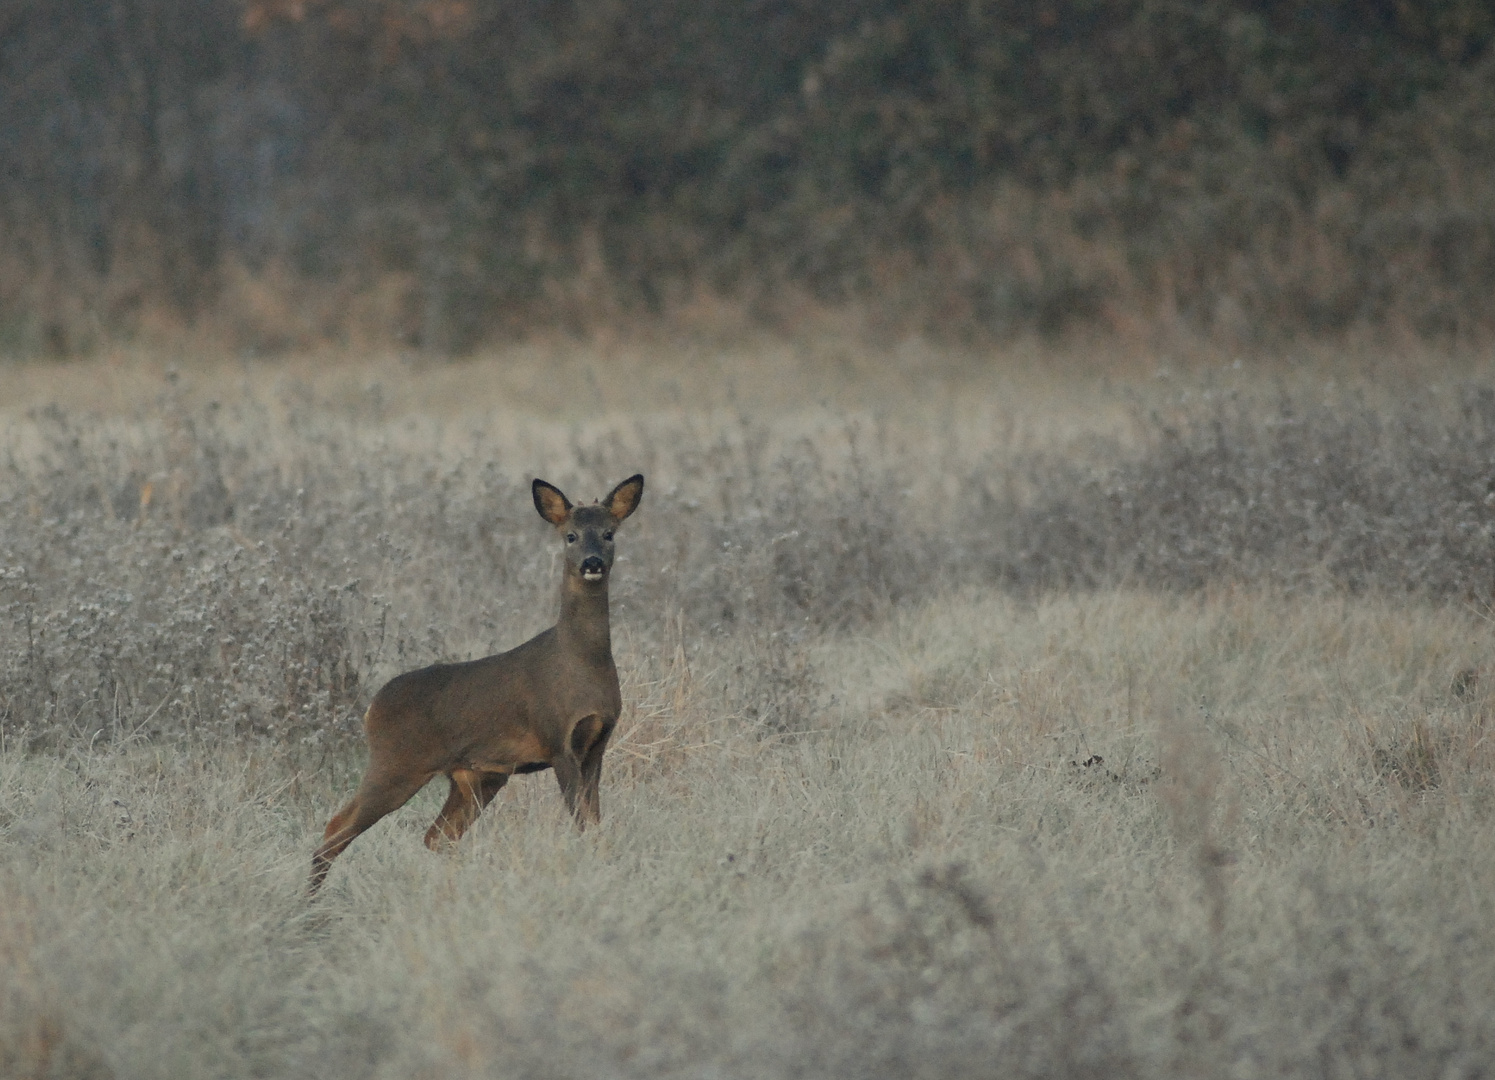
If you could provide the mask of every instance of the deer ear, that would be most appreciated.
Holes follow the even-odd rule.
[[[645,481],[641,474],[637,474],[618,484],[603,501],[603,505],[619,523],[635,511],[641,499]]]
[[[538,478],[533,481],[532,492],[534,503],[540,516],[553,525],[559,527],[565,523],[573,506],[560,489]]]

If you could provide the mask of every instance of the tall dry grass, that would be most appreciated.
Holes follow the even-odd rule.
[[[1408,572],[1430,518],[1478,514],[1454,496],[1485,455],[1480,383],[1324,402],[1321,388],[1286,390],[1308,425],[1283,439],[1279,396],[1218,407],[1171,389],[1101,391],[1105,430],[1071,439],[1064,404],[1034,391],[838,414],[828,407],[767,411],[684,401],[677,412],[556,421],[469,401],[465,412],[393,407],[365,386],[340,396],[303,385],[194,388],[181,379],[123,415],[44,410],[9,420],[0,592],[0,1074],[23,1076],[862,1076],[1484,1076],[1495,1057],[1490,636],[1483,598]],[[614,636],[627,707],[604,775],[604,827],[576,836],[545,774],[511,783],[450,858],[419,844],[441,796],[428,791],[350,848],[315,905],[300,898],[313,837],[359,776],[358,711],[382,679],[407,666],[509,646],[547,623],[555,597],[552,557],[522,485],[532,473],[595,492],[637,467],[650,477],[649,497],[620,540]],[[1347,581],[1304,534],[1297,497],[1240,496],[1266,474],[1342,509],[1355,471],[1420,499],[1369,504],[1384,537]],[[1198,530],[1236,556],[1206,563],[1165,543]],[[1258,499],[1249,529],[1231,531],[1228,495]],[[1043,528],[1045,574],[1017,575],[1035,531]],[[1444,544],[1445,562],[1477,569],[1484,554]],[[1336,467],[1315,473],[1313,447],[1333,443]],[[1131,511],[1114,510],[1114,485],[1138,492]],[[1139,573],[1135,550],[1174,570]]]

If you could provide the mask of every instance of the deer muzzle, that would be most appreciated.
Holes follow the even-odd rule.
[[[595,556],[589,556],[580,564],[581,575],[584,580],[591,582],[599,581],[605,576],[607,567],[602,558]]]

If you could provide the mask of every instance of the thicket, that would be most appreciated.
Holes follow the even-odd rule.
[[[1449,401],[1414,396],[1388,414],[1354,397],[1314,402],[1286,392],[1274,403],[1223,395],[1173,422],[1150,417],[1151,446],[1144,456],[1095,472],[1047,461],[1031,467],[1032,481],[1045,495],[1010,516],[1006,547],[997,560],[1006,581],[1024,587],[1090,587],[1128,582],[1167,589],[1198,589],[1217,582],[1266,582],[1286,589],[1372,591],[1469,602],[1482,611],[1495,606],[1495,388],[1470,384]]]
[[[987,337],[1094,327],[1135,335],[1157,325],[1242,343],[1372,325],[1443,340],[1487,334],[1495,278],[1495,14],[1483,1],[1083,0],[728,3],[723,0],[533,0],[493,5],[460,0],[11,0],[0,9],[0,349],[25,354],[82,352],[111,337],[198,326],[251,349],[274,350],[330,340],[399,342],[456,352],[499,334],[708,313],[790,325],[807,310],[852,306],[886,330]]]
[[[1145,445],[1087,461],[1070,455],[1014,461],[1004,453],[910,455],[889,434],[850,427],[787,443],[754,421],[703,430],[677,421],[576,440],[574,471],[550,476],[577,497],[600,494],[622,468],[651,476],[646,513],[629,522],[613,594],[620,625],[645,680],[693,641],[733,640],[735,668],[702,673],[748,722],[774,731],[802,726],[816,693],[801,645],[832,631],[875,625],[890,612],[976,586],[1034,597],[1050,590],[1136,585],[1181,592],[1237,583],[1323,595],[1347,590],[1491,607],[1495,599],[1495,389],[1474,385],[1410,398],[1389,409],[1349,397],[1322,403],[1294,393],[1266,403],[1245,396],[1192,404],[1177,418],[1140,416]],[[343,420],[322,413],[291,395],[284,419],[253,403],[196,409],[173,397],[125,424],[51,409],[16,427],[0,472],[0,735],[45,742],[186,734],[211,740],[269,735],[280,744],[316,748],[358,731],[358,716],[378,683],[401,670],[509,647],[545,626],[556,605],[552,539],[532,511],[526,478],[509,468],[506,449],[478,430],[458,454],[409,450],[378,419],[378,402]]]

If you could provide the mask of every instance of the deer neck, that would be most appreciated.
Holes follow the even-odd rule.
[[[590,585],[568,574],[562,583],[560,616],[556,626],[557,639],[562,648],[591,660],[611,662],[608,592],[605,582],[600,585]]]

